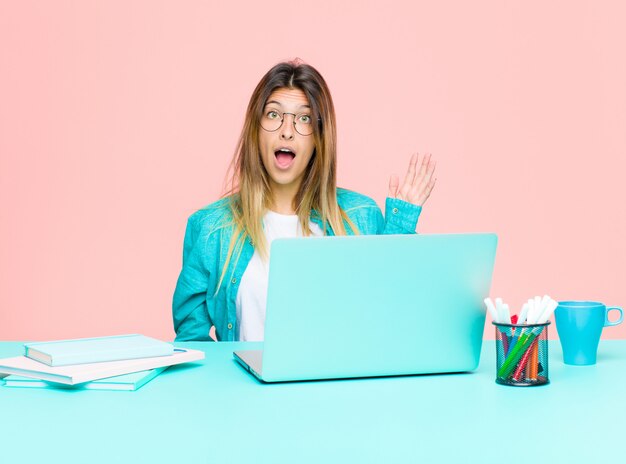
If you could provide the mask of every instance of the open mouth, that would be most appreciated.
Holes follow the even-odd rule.
[[[296,156],[294,152],[290,150],[285,148],[280,149],[275,151],[275,155],[277,163],[281,168],[286,168],[292,163]]]

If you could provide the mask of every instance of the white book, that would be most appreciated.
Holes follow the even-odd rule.
[[[51,367],[24,356],[0,359],[0,373],[12,374],[70,385],[141,371],[179,364],[204,359],[204,352],[198,350],[175,348],[173,355],[125,360]]]
[[[169,367],[162,367],[143,371],[137,372],[96,380],[90,381],[76,385],[70,385],[38,379],[19,376],[14,374],[9,375],[4,378],[4,387],[56,389],[87,390],[107,390],[136,391]]]
[[[173,354],[173,346],[165,342],[139,334],[123,335],[42,342],[24,343],[25,350],[24,355],[30,358],[51,366],[72,365],[76,364],[102,362],[169,355]]]

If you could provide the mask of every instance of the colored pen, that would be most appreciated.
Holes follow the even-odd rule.
[[[533,341],[526,351],[524,353],[519,363],[516,368],[512,378],[516,381],[520,381],[523,369],[527,366],[530,357],[532,352],[535,340]]]
[[[498,377],[505,379],[510,375],[512,370],[514,369],[518,362],[532,342],[542,330],[542,327],[537,327],[528,332],[521,335],[518,340],[514,348],[510,350],[508,355],[497,373]]]
[[[501,337],[503,352],[505,357],[506,357],[509,351],[510,346],[509,342],[509,338],[504,332],[500,331],[501,333]]]
[[[512,334],[509,346],[509,349],[504,353],[507,354],[512,349],[513,349],[518,340],[518,336],[517,334],[518,330],[522,330],[519,328],[513,328],[512,330]],[[511,315],[510,320],[511,324],[517,324],[518,319],[518,315]]]
[[[532,352],[530,361],[530,365],[528,371],[528,378],[531,380],[537,380],[538,370],[538,344],[536,340],[532,345]]]

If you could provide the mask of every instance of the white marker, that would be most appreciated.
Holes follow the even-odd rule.
[[[535,301],[534,299],[529,299],[528,302],[529,309],[527,315],[527,321],[526,319],[527,324],[533,324],[536,322],[537,312],[536,308]]]
[[[548,295],[544,295],[542,299],[539,301],[539,305],[537,308],[537,314],[535,318],[535,320],[537,324],[541,324],[541,322],[540,322],[544,312],[550,301],[550,297]],[[537,301],[537,297],[535,297],[535,304]]]
[[[544,311],[545,311],[547,306],[550,301],[550,297],[548,295],[544,295],[540,302],[539,303],[539,311],[537,311],[537,322],[539,322],[540,321]]]
[[[510,309],[508,304],[504,304],[502,305],[503,311],[504,322],[508,324],[509,323],[511,323],[510,313]]]
[[[499,322],[498,318],[498,314],[494,305],[493,301],[489,298],[484,298],[484,302],[491,317],[493,321],[494,322],[498,323]]]
[[[548,303],[546,308],[540,318],[538,322],[540,323],[544,323],[548,322],[548,321],[557,307],[558,307],[558,303],[554,300],[550,299]]]
[[[529,305],[528,303],[524,303],[520,312],[518,320],[518,324],[524,324],[527,318],[527,317],[529,310]]]
[[[505,317],[502,299],[500,298],[496,298],[495,303],[496,301],[496,311],[498,315],[498,321],[501,323],[506,323],[510,322],[506,320]]]

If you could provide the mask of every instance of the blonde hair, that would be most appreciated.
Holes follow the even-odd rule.
[[[354,234],[359,232],[337,203],[336,186],[336,120],[333,102],[327,83],[316,69],[297,60],[277,64],[265,74],[253,92],[246,112],[244,124],[230,168],[230,186],[224,196],[229,196],[233,233],[224,266],[216,289],[217,293],[233,255],[238,259],[245,240],[250,240],[263,259],[267,259],[269,252],[262,226],[262,219],[271,202],[271,192],[268,174],[262,162],[259,140],[260,119],[269,96],[276,90],[284,88],[301,90],[306,96],[311,107],[312,119],[318,123],[313,125],[314,151],[294,201],[294,207],[304,234],[310,235],[309,220],[312,209],[317,212],[322,223],[322,231],[330,227],[335,235],[346,235],[346,223]]]

